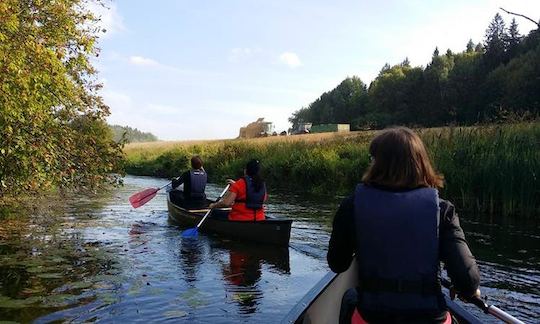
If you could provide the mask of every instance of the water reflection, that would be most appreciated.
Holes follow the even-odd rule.
[[[180,256],[180,267],[186,281],[190,286],[194,286],[190,284],[197,281],[198,275],[198,270],[202,263],[204,259],[204,248],[203,246],[204,240],[192,239],[185,239],[181,241]]]
[[[264,264],[269,266],[269,268],[281,275],[288,275],[290,271],[288,248],[278,248],[263,246],[254,246],[231,243],[223,246],[223,248],[228,249],[228,261],[222,265],[222,272],[224,280],[227,281],[226,290],[231,299],[239,305],[239,314],[246,314],[255,313],[260,300],[263,298],[263,292],[259,284],[261,277],[261,266]],[[213,249],[218,248],[214,245]]]

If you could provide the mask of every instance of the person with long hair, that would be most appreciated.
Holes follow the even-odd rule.
[[[264,206],[264,202],[267,198],[266,186],[261,174],[261,170],[260,161],[253,159],[246,164],[244,171],[244,176],[236,181],[229,179],[228,182],[231,186],[222,199],[217,202],[210,204],[209,208],[232,207],[228,217],[229,220],[238,221],[260,221],[265,219]]]
[[[351,316],[361,323],[449,323],[451,319],[444,300],[439,279],[441,260],[459,295],[465,298],[481,294],[478,289],[480,278],[476,262],[468,246],[453,204],[439,197],[438,189],[443,187],[443,176],[435,171],[431,163],[426,149],[420,137],[407,127],[397,127],[384,130],[372,140],[369,149],[371,163],[353,194],[342,202],[334,218],[327,258],[330,268],[337,273],[347,271],[354,257],[358,263],[358,273],[359,287],[345,294],[343,302],[353,304],[353,308],[342,307],[341,321],[351,323]]]

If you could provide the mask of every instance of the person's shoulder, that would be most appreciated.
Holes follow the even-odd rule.
[[[455,207],[453,203],[448,200],[440,198],[439,199],[439,206],[441,210],[441,212],[444,210],[455,209]]]
[[[242,190],[245,190],[246,186],[245,179],[242,177],[238,179],[231,185],[230,190],[231,188],[231,192],[232,191],[238,192]]]
[[[448,200],[440,198],[439,199],[439,206],[441,222],[451,222],[458,217],[457,216],[457,215],[454,204]]]

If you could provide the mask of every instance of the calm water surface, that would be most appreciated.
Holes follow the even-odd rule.
[[[52,212],[37,211],[31,215],[4,212],[0,221],[0,320],[44,323],[101,321],[105,322],[158,321],[206,323],[256,322],[265,323],[278,322],[296,303],[328,270],[325,258],[333,214],[340,199],[335,197],[330,204],[299,196],[288,196],[272,193],[267,214],[294,219],[289,249],[231,241],[215,236],[200,235],[197,240],[182,240],[179,228],[167,222],[166,197],[164,191],[142,208],[133,210],[127,201],[129,195],[147,187],[164,185],[167,180],[145,177],[126,177],[124,186],[105,198],[80,198],[65,202],[68,207]],[[483,275],[482,292],[489,297],[489,301],[528,322],[538,322],[540,311],[540,234],[538,225],[492,224],[462,217],[462,223]],[[208,197],[216,197],[222,188],[209,186]],[[469,307],[485,321],[493,320]]]

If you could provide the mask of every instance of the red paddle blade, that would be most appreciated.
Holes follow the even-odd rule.
[[[157,192],[160,189],[154,188],[148,188],[144,190],[133,195],[129,198],[129,201],[133,208],[137,208],[142,206],[156,196]]]

